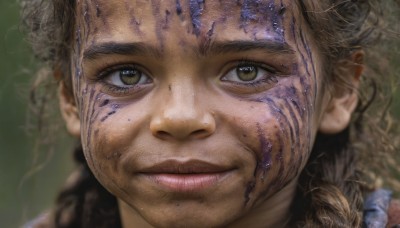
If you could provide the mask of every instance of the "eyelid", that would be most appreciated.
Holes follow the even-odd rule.
[[[272,66],[267,64],[251,60],[246,59],[242,59],[229,64],[228,63],[229,67],[227,70],[226,69],[220,78],[221,81],[229,81],[225,79],[228,74],[239,67],[249,66],[253,66],[257,68],[261,68],[263,70],[267,72],[272,76],[276,76],[281,73],[279,70]],[[239,82],[236,84],[255,84],[251,82],[245,83],[247,82]],[[260,81],[264,81],[262,80],[257,80],[256,82]],[[231,81],[233,83],[235,83],[235,81]]]
[[[119,70],[130,68],[141,71],[143,73],[147,76],[151,78],[150,74],[149,73],[145,68],[140,65],[132,63],[123,63],[119,64],[114,64],[110,66],[108,66],[102,67],[100,71],[96,74],[96,78],[99,80],[103,80],[106,77],[110,75],[110,74]]]
[[[256,61],[244,59],[243,59],[239,61],[236,67],[240,67],[250,65],[252,65],[256,67],[259,67],[271,73],[278,73],[278,70],[274,67],[267,64],[258,62]]]
[[[112,64],[101,67],[98,73],[94,74],[93,83],[102,83],[102,91],[106,93],[111,94],[114,96],[119,97],[129,96],[134,94],[138,94],[137,95],[146,90],[145,88],[149,88],[149,84],[153,83],[153,79],[145,68],[138,64],[132,63],[122,63],[118,64]],[[122,86],[111,83],[106,79],[112,75],[117,72],[125,69],[134,69],[140,71],[144,77],[146,77],[148,81],[147,83],[131,85]]]

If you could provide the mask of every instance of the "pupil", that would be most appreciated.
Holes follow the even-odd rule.
[[[120,78],[123,83],[127,85],[133,85],[138,83],[141,77],[141,73],[138,71],[134,69],[125,69],[127,70],[122,70],[120,73]]]
[[[257,68],[253,66],[242,66],[237,68],[237,72],[239,79],[243,80],[244,81],[250,81],[255,79],[257,75]]]

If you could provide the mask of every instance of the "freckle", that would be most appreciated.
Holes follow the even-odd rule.
[[[131,119],[128,119],[128,122],[131,122]]]
[[[245,134],[241,135],[245,138],[248,136]]]

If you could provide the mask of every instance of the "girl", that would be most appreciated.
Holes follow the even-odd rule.
[[[245,0],[241,1],[169,0],[69,0],[27,0],[22,2],[24,22],[31,38],[36,55],[44,62],[58,83],[61,112],[69,132],[79,140],[75,158],[79,165],[60,195],[53,211],[33,223],[37,227],[315,227],[376,227],[391,226],[400,222],[394,215],[396,200],[391,200],[389,191],[377,191],[364,200],[368,189],[377,179],[368,178],[367,171],[373,172],[378,159],[391,158],[393,149],[383,130],[368,128],[377,122],[365,113],[375,84],[371,83],[374,71],[367,72],[364,61],[370,55],[369,46],[379,38],[380,13],[384,3],[371,0],[354,1],[342,0]],[[379,81],[390,82],[389,74],[381,74]]]

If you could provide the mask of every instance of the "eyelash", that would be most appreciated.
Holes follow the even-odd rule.
[[[132,90],[136,90],[142,88],[143,84],[136,85],[130,86],[122,86],[114,85],[110,83],[106,82],[106,78],[119,71],[126,70],[126,69],[135,70],[139,71],[151,80],[152,80],[145,71],[141,69],[141,67],[135,64],[122,64],[118,65],[109,67],[106,67],[97,74],[96,81],[101,83],[106,86],[106,90],[114,94],[121,95],[129,94]]]
[[[224,75],[221,79],[221,81],[227,82],[235,85],[236,86],[258,87],[267,84],[277,83],[278,81],[278,77],[279,71],[274,68],[265,64],[257,62],[252,60],[247,59],[243,59],[235,63],[234,67],[230,68]],[[231,81],[224,79],[223,79],[228,73],[241,67],[245,67],[246,66],[251,66],[256,68],[257,69],[261,69],[267,72],[269,74],[263,76],[267,77],[265,79],[257,80],[250,82],[239,82]]]
[[[223,82],[228,83],[237,87],[248,87],[257,88],[261,87],[266,84],[270,85],[278,82],[278,70],[272,67],[265,64],[250,60],[246,59],[241,60],[236,62],[233,67],[228,70],[220,80]],[[148,78],[152,81],[152,78],[148,76],[145,70],[141,70],[143,68],[135,64],[122,64],[114,66],[108,67],[104,67],[97,75],[95,81],[101,83],[106,86],[104,89],[113,94],[124,95],[139,90],[149,83],[126,86],[122,86],[114,85],[106,81],[106,77],[112,76],[112,74],[122,70],[131,69],[139,71]],[[267,72],[260,76],[265,78],[252,81],[243,81],[241,82],[224,79],[231,72],[241,67],[249,67],[249,66],[259,70],[260,69]],[[257,74],[261,74],[258,72],[257,70]]]

